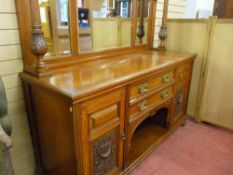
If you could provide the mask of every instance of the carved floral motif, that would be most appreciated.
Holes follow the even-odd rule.
[[[43,59],[43,58],[47,51],[47,47],[46,43],[44,39],[44,33],[41,28],[41,26],[33,26],[33,28],[31,36],[31,50],[33,54],[37,57],[37,62],[36,67],[35,69],[36,73],[40,74],[46,72],[47,72],[47,66]]]
[[[112,170],[116,165],[115,151],[116,143],[115,133],[113,130],[102,137],[96,140],[93,144],[93,153],[94,175],[103,175]]]
[[[183,90],[179,90],[176,95],[176,100],[175,98],[176,102],[175,106],[176,114],[177,114],[181,113],[183,110],[184,95],[184,91]]]

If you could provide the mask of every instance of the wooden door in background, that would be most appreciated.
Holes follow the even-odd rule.
[[[233,130],[233,90],[232,92],[233,86],[233,71],[232,67],[233,63],[233,52],[232,48],[233,42],[233,37],[232,33],[233,27],[233,23],[229,22],[225,23],[220,21],[220,22],[216,21],[216,23],[213,29],[214,31],[211,47],[208,54],[209,56],[208,60],[208,64],[205,76],[206,82],[203,89],[203,98],[200,112],[201,120],[207,122],[226,128]]]
[[[214,8],[214,12],[213,14],[214,16],[218,16],[218,18],[233,18],[233,0],[215,0]]]

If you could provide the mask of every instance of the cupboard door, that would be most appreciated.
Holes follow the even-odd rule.
[[[175,103],[174,108],[174,116],[171,121],[172,125],[174,123],[184,116],[186,113],[187,102],[189,93],[190,81],[191,76],[192,64],[191,63],[187,63],[183,65],[182,65],[177,68],[177,74],[176,81],[177,79],[176,86],[176,92],[174,102]]]
[[[121,171],[123,166],[123,153],[124,131],[124,112],[125,90],[121,89],[111,93],[105,94],[100,97],[90,100],[81,104],[81,116],[82,128],[81,132],[82,142],[82,150],[84,173],[86,175],[97,175],[112,174],[117,173]]]

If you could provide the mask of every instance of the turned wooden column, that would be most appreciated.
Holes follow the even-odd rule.
[[[45,55],[47,51],[47,47],[46,43],[44,39],[44,33],[42,29],[40,15],[39,5],[37,0],[30,0],[30,6],[32,23],[31,40],[31,51],[36,57],[36,64],[34,70],[34,75],[39,77],[43,76],[47,76],[49,75],[48,68],[44,60],[44,55]]]
[[[144,26],[144,18],[145,4],[145,0],[139,0],[139,7],[138,5],[139,10],[139,14],[140,20],[139,22],[137,35],[139,39],[140,43],[142,43],[142,39],[145,35]]]
[[[162,23],[161,28],[159,33],[160,43],[159,47],[158,48],[159,51],[166,51],[165,42],[166,39],[168,34],[167,33],[167,20],[168,10],[168,6],[169,0],[164,0],[163,15],[162,19]]]

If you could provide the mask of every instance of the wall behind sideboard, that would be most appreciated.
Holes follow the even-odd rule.
[[[232,48],[233,42],[233,37],[232,33],[233,29],[233,19],[221,19],[213,18],[213,25],[211,29],[212,33],[210,41],[209,53],[208,54],[203,88],[202,89],[202,97],[199,116],[198,116],[200,120],[222,127],[229,129],[233,131],[233,105],[232,101],[233,97],[233,71],[232,67],[233,63],[233,52]]]
[[[195,20],[191,19],[169,19],[168,22],[168,30],[169,36],[166,41],[166,46],[168,50],[179,51],[184,52],[195,53],[197,54],[197,58],[195,61],[194,65],[191,85],[190,90],[188,106],[187,111],[188,114],[194,117],[197,117],[197,113],[199,106],[199,101],[198,97],[200,92],[199,89],[201,80],[202,72],[202,68],[204,60],[205,60],[206,50],[209,38],[209,21],[204,19],[200,20],[200,19]]]
[[[32,146],[26,115],[22,89],[20,80],[18,74],[20,72],[23,70],[22,57],[20,43],[19,33],[16,13],[15,4],[14,0],[0,0],[0,64],[0,76],[2,77],[6,90],[8,105],[8,110],[9,116],[12,122],[13,131],[12,138],[14,146],[11,150],[11,154],[15,175],[33,175],[35,166]]]

